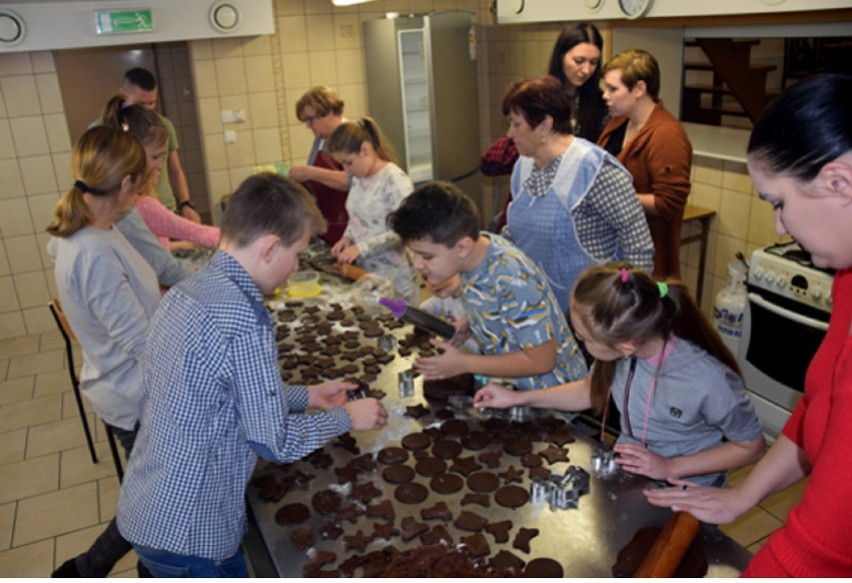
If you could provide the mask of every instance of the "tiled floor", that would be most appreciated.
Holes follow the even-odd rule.
[[[55,567],[87,548],[113,516],[118,492],[118,485],[102,425],[90,412],[90,425],[96,429],[98,465],[91,462],[69,380],[61,335],[57,332],[0,341],[0,500],[0,577],[47,577]],[[789,510],[800,498],[803,484],[799,483],[772,497],[734,523],[723,527],[726,533],[753,552],[763,544],[770,533],[783,524]],[[136,557],[131,553],[116,566],[111,576],[135,577]],[[731,476],[732,483],[746,474],[741,470]],[[75,357],[79,366],[80,360],[78,352]]]

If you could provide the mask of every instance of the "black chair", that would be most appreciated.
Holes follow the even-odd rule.
[[[91,458],[94,464],[98,462],[91,430],[85,412],[74,360],[72,348],[72,343],[76,338],[62,309],[58,297],[49,303],[49,308],[65,343],[66,353],[68,363],[69,375]],[[108,441],[118,478],[122,483],[124,473],[114,434],[108,425],[104,423]]]

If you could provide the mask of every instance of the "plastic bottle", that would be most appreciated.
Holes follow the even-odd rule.
[[[728,263],[728,274],[727,286],[717,293],[713,310],[715,326],[723,341],[736,357],[742,333],[742,322],[747,300],[747,295],[745,284],[747,274],[745,265],[739,259]]]

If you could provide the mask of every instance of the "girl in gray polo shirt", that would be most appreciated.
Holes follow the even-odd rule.
[[[656,282],[648,274],[625,263],[609,263],[587,269],[578,279],[571,298],[571,318],[576,335],[596,361],[589,376],[582,380],[537,391],[515,392],[496,384],[488,384],[475,394],[475,406],[501,408],[520,405],[575,411],[591,408],[605,417],[610,397],[621,414],[621,433],[614,448],[617,461],[624,470],[658,480],[689,477],[694,482],[718,485],[724,484],[727,470],[753,463],[763,455],[765,447],[762,427],[746,394],[737,363],[691,297],[685,285],[676,281]]]

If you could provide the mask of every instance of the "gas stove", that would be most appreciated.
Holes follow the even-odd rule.
[[[817,268],[810,260],[810,254],[794,241],[776,244],[752,253],[747,283],[750,289],[755,288],[768,291],[775,295],[797,304],[801,304],[820,311],[830,313],[832,304],[831,289],[834,274],[834,270]]]

